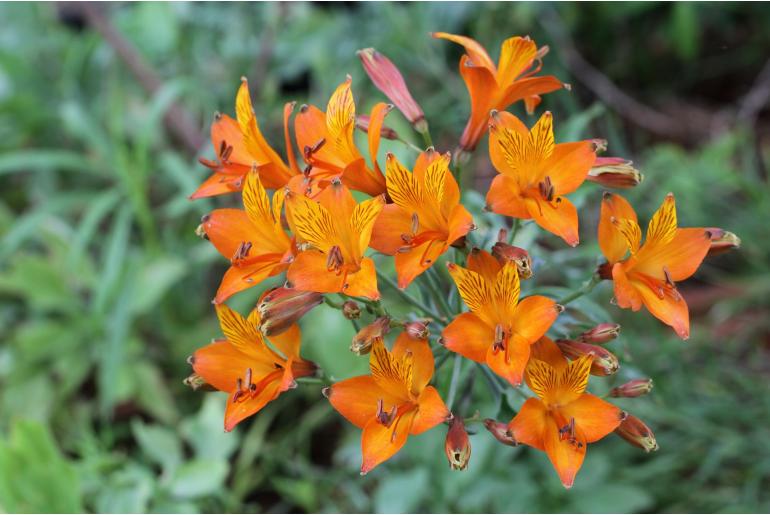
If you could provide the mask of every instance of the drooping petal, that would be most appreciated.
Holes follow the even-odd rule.
[[[242,175],[237,175],[226,173],[215,172],[196,189],[197,190],[188,197],[192,200],[240,191],[243,183],[243,179]]]
[[[556,197],[553,201],[549,202],[539,198],[538,199],[528,198],[525,201],[530,215],[542,228],[560,237],[571,246],[577,246],[579,242],[577,210],[570,200],[565,197]]]
[[[492,71],[485,67],[475,65],[468,56],[464,55],[460,60],[459,71],[468,89],[471,102],[471,113],[460,139],[460,147],[468,152],[473,151],[487,130],[487,122],[489,111],[493,108],[494,96],[497,90],[497,85]]]
[[[679,337],[683,339],[689,339],[689,310],[686,302],[676,290],[670,291],[662,287],[662,294],[653,290],[647,282],[644,282],[632,280],[632,285],[635,286],[641,297],[642,301],[651,314],[666,324],[672,327]]]
[[[247,393],[242,397],[236,400],[233,394],[229,396],[225,412],[225,431],[229,432],[240,422],[246,418],[253,415],[259,411],[267,404],[278,397],[282,392],[288,389],[285,379],[291,380],[291,369],[287,368],[283,371],[276,371],[261,380],[256,394],[251,394]]]
[[[681,281],[693,275],[708,253],[711,244],[707,229],[699,228],[677,229],[675,236],[668,244],[649,247],[645,245],[644,250],[639,252],[634,270],[659,279],[665,279],[665,269],[672,281]]]
[[[360,263],[360,269],[356,272],[348,275],[345,283],[342,284],[341,291],[347,295],[358,297],[364,297],[373,300],[380,300],[380,295],[377,283],[377,278],[375,265],[373,260],[368,257],[363,257]]]
[[[549,458],[557,472],[562,483],[567,488],[571,488],[574,483],[575,476],[582,465],[586,451],[586,443],[585,439],[576,427],[575,441],[571,442],[567,439],[562,439],[557,424],[553,419],[549,417],[546,423],[546,428],[544,438],[544,448]]]
[[[495,213],[515,218],[526,219],[530,219],[531,217],[517,180],[511,176],[500,174],[495,177],[491,184],[486,197],[486,205],[487,209]]]
[[[402,289],[406,289],[416,277],[421,274],[433,265],[436,261],[446,250],[449,247],[445,241],[429,240],[413,248],[406,252],[397,252],[395,255],[395,266],[398,278],[398,287]]]
[[[615,298],[619,307],[628,309],[629,308],[635,311],[641,310],[642,301],[642,297],[636,286],[629,280],[622,263],[616,263],[612,269],[612,275],[614,287],[614,292]]]
[[[251,367],[253,376],[260,378],[265,376],[275,370],[273,360],[265,356],[258,359],[254,355],[241,352],[226,340],[219,340],[194,351],[192,362],[193,370],[215,388],[222,391],[231,392],[236,389],[238,377],[242,378],[247,370]]]
[[[418,410],[411,428],[411,434],[416,435],[424,432],[444,422],[451,413],[444,403],[436,389],[432,386],[427,386],[422,392],[418,400]]]
[[[609,263],[613,264],[623,259],[628,251],[628,246],[627,241],[620,232],[616,226],[612,223],[612,219],[626,219],[637,222],[637,217],[635,212],[626,199],[619,195],[611,193],[605,193],[602,201],[598,233],[598,239],[600,248],[603,254]]]
[[[393,356],[400,359],[408,354],[412,354],[413,372],[411,390],[414,395],[419,396],[433,376],[434,368],[434,357],[429,345],[428,340],[419,338],[413,338],[404,330],[397,338],[392,351]]]
[[[481,363],[485,363],[487,350],[493,344],[495,336],[495,330],[473,313],[464,313],[457,316],[442,332],[443,341],[446,348],[465,357]]]
[[[502,93],[497,95],[499,99],[494,107],[499,110],[504,110],[515,102],[555,91],[565,87],[564,83],[554,76],[543,76],[539,77],[531,77],[520,79],[516,81],[505,89]]]
[[[431,34],[434,38],[438,38],[448,40],[458,44],[462,45],[475,66],[481,66],[486,68],[494,74],[497,71],[494,63],[482,45],[473,39],[468,37],[441,32],[435,32]]]
[[[277,274],[286,269],[287,264],[282,263],[282,255],[277,254],[265,255],[262,260],[236,266],[231,266],[225,273],[223,277],[214,299],[214,303],[219,304],[223,302],[234,294],[257,285],[266,278]]]
[[[528,398],[519,411],[508,425],[509,430],[513,436],[516,442],[525,444],[539,450],[545,450],[544,435],[549,422],[547,408],[541,401],[535,398]]]
[[[516,334],[512,334],[505,343],[505,350],[499,350],[492,346],[488,346],[486,354],[486,362],[494,372],[508,381],[511,385],[516,386],[521,384],[526,366],[530,356],[530,343]]]
[[[591,394],[585,393],[572,402],[565,405],[559,409],[566,418],[574,418],[576,425],[585,437],[587,443],[593,443],[603,438],[617,428],[625,414],[619,408]]]
[[[371,375],[355,377],[338,382],[329,387],[326,394],[335,410],[356,426],[363,429],[369,421],[374,419],[377,411],[379,401],[383,402],[383,408],[387,413],[394,406],[398,406],[402,401],[401,397],[394,395],[379,386]]]
[[[417,410],[413,408],[404,414],[398,415],[391,425],[387,427],[374,418],[363,429],[362,438],[362,459],[361,474],[366,474],[378,465],[395,455],[406,443]]]

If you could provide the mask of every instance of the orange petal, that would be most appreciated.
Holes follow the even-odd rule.
[[[380,387],[373,377],[368,375],[350,378],[333,384],[327,391],[327,395],[333,407],[337,411],[350,422],[360,428],[364,428],[368,422],[374,418],[377,412],[378,402],[382,400],[384,410],[388,411],[394,406],[398,405],[403,401],[400,397],[393,395]]]
[[[628,251],[628,244],[626,239],[618,229],[612,222],[613,218],[617,220],[626,219],[637,222],[637,216],[630,204],[622,196],[611,193],[605,193],[602,201],[598,233],[599,246],[603,254],[609,263],[613,264],[623,259]]]
[[[427,386],[422,392],[418,400],[418,410],[411,428],[410,433],[416,435],[424,432],[444,422],[450,414],[450,412],[444,403],[436,389],[431,386]]]
[[[587,445],[585,439],[576,427],[576,444],[561,439],[558,426],[550,416],[546,423],[546,428],[544,436],[544,447],[547,454],[557,472],[562,483],[567,488],[571,488],[573,484],[576,475],[582,465],[585,455]]]
[[[412,356],[413,375],[411,389],[413,394],[418,395],[422,392],[432,377],[434,370],[434,356],[426,339],[412,338],[405,330],[397,338],[392,351],[394,357],[401,358],[410,352]]]
[[[225,431],[229,432],[240,422],[246,418],[258,412],[267,404],[278,397],[282,392],[288,390],[287,381],[291,383],[292,373],[290,366],[283,371],[283,375],[279,375],[275,372],[271,373],[276,377],[271,381],[267,382],[257,394],[253,396],[246,394],[246,397],[238,401],[234,402],[234,395],[229,395],[225,413]]]
[[[278,355],[267,347],[264,342],[263,337],[256,324],[245,318],[239,313],[233,310],[225,304],[217,304],[215,307],[221,330],[229,343],[241,352],[250,356],[254,359],[266,362],[272,364],[283,361]]]
[[[469,92],[471,103],[471,113],[460,140],[461,149],[472,152],[487,130],[488,126],[487,120],[490,111],[493,107],[494,95],[499,91],[494,76],[494,72],[485,67],[472,64],[469,56],[463,56],[460,61],[459,70]]]
[[[381,139],[381,131],[385,117],[393,107],[382,102],[376,104],[371,110],[368,134],[368,143],[372,167],[377,174],[383,175],[377,162],[379,147]]]
[[[663,299],[656,292],[651,289],[648,283],[637,281],[632,281],[632,285],[635,286],[641,297],[644,304],[652,315],[673,328],[678,335],[683,339],[689,339],[689,311],[685,300],[675,291],[671,293],[667,291],[663,294]]]
[[[268,256],[270,260],[262,261],[239,266],[231,266],[224,275],[213,301],[218,304],[223,302],[234,294],[257,285],[266,278],[277,274],[286,269],[288,265],[281,263],[282,255],[275,254]]]
[[[587,387],[594,356],[588,355],[584,355],[577,359],[570,362],[566,368],[561,371],[557,387],[549,394],[553,404],[557,404],[563,406],[573,402],[578,399],[583,395]]]
[[[629,281],[622,263],[616,263],[612,269],[612,274],[614,286],[614,292],[617,305],[622,308],[630,308],[634,311],[638,311],[641,307],[642,303],[642,296],[636,286]]]
[[[498,69],[496,78],[499,85],[504,87],[511,83],[516,79],[526,70],[531,66],[536,56],[537,50],[535,42],[528,38],[524,38],[517,36],[506,39],[502,44]]]
[[[467,268],[477,273],[486,279],[490,283],[494,284],[497,276],[502,267],[496,258],[495,258],[487,251],[476,248],[473,248],[467,258]]]
[[[229,173],[223,173],[215,172],[199,186],[196,191],[188,197],[192,200],[230,193],[240,191],[243,183],[243,175],[236,175]]]
[[[530,343],[516,334],[512,334],[508,339],[505,350],[495,350],[492,345],[488,346],[486,353],[486,362],[493,371],[505,379],[514,386],[518,386],[522,382],[524,371],[530,356]]]
[[[648,225],[645,241],[645,246],[651,246],[664,245],[670,242],[676,234],[677,226],[677,218],[675,202],[673,194],[669,193],[659,208],[653,215]]]
[[[574,205],[565,197],[557,197],[551,202],[540,199],[527,198],[525,201],[529,212],[532,217],[542,228],[559,236],[566,242],[573,247],[578,245],[579,241],[578,228],[578,220],[577,211]]]
[[[358,237],[357,246],[354,251],[360,256],[368,248],[375,222],[385,204],[385,199],[381,194],[373,198],[363,201],[354,208],[350,221],[350,227],[353,237]]]
[[[362,458],[361,474],[365,474],[397,453],[406,442],[417,410],[413,409],[397,417],[390,427],[386,427],[376,419],[372,419],[363,429],[362,438]]]
[[[222,149],[233,148],[228,153],[227,158],[223,164],[226,168],[234,165],[240,165],[245,172],[251,169],[254,158],[248,151],[246,147],[239,123],[234,119],[227,115],[220,115],[215,120],[211,127],[211,140],[218,157],[222,158]]]
[[[363,157],[359,157],[347,164],[342,172],[341,179],[346,186],[353,190],[360,191],[368,195],[373,196],[381,195],[387,191],[385,179],[381,172],[375,172],[368,168]]]
[[[644,246],[637,256],[637,262],[634,267],[635,270],[660,279],[665,279],[664,269],[668,271],[670,278],[674,281],[680,281],[688,278],[696,271],[709,251],[710,245],[710,239],[706,229],[700,228],[688,228],[684,229],[677,229],[675,235],[671,241],[664,245]]]
[[[243,242],[252,242],[254,238],[253,227],[251,222],[246,212],[238,209],[231,209],[216,209],[204,218],[203,228],[208,238],[217,250],[227,259],[232,259]]]
[[[543,165],[545,175],[549,176],[557,194],[566,195],[576,190],[586,179],[590,170],[596,160],[595,147],[591,141],[581,141],[572,143],[564,143],[556,145],[547,163]]]
[[[585,437],[587,443],[596,442],[615,430],[622,420],[623,412],[617,407],[587,392],[574,401],[561,407],[561,411],[565,417],[575,419],[575,423]]]
[[[395,204],[386,204],[383,208],[375,222],[370,242],[370,247],[385,254],[392,255],[396,254],[400,248],[404,246],[405,242],[401,235],[411,235],[412,219],[411,214],[402,208]]]
[[[496,73],[496,66],[482,45],[473,39],[465,36],[451,34],[443,32],[433,32],[432,37],[451,41],[463,46],[466,52],[472,61],[474,66],[481,66],[487,68],[491,73]]]
[[[442,336],[445,347],[465,357],[481,363],[486,361],[487,350],[492,346],[495,336],[495,330],[473,313],[464,313],[457,316],[442,332]]]
[[[447,240],[450,245],[458,239],[468,234],[474,226],[472,215],[467,210],[464,206],[457,204],[451,212],[448,221],[449,234]]]
[[[526,203],[522,195],[517,181],[513,177],[501,174],[496,176],[493,180],[488,191],[486,198],[486,203],[487,209],[495,213],[516,218],[524,219],[528,219],[532,218],[527,208]]]
[[[279,334],[270,336],[269,340],[272,345],[282,353],[285,357],[290,358],[298,359],[299,357],[301,341],[301,331],[298,325],[295,323],[287,329]]]
[[[429,240],[405,252],[397,252],[395,255],[395,265],[398,278],[398,287],[402,289],[406,289],[416,277],[432,266],[436,261],[448,248],[448,244],[444,241]]]
[[[286,102],[283,111],[284,135],[284,140],[290,170],[296,175],[302,173],[297,163],[296,157],[292,143],[290,131],[289,127],[290,123],[290,118],[295,106],[295,102]]]
[[[543,76],[539,77],[531,77],[518,80],[504,90],[500,96],[495,108],[502,111],[517,101],[555,91],[564,87],[564,84],[554,76]]]
[[[287,273],[287,279],[295,288],[305,291],[313,291],[321,293],[334,293],[342,291],[343,281],[343,276],[327,269],[327,258],[325,254],[317,250],[311,249],[299,253],[289,267]]]
[[[533,295],[520,301],[516,307],[511,320],[511,331],[518,335],[531,344],[535,343],[539,339],[545,334],[552,325],[561,311],[554,300],[538,295]]]
[[[326,124],[326,115],[316,107],[311,105],[303,105],[295,118],[294,127],[296,140],[301,154],[305,148],[318,148],[313,154],[313,160],[318,160],[329,166],[329,171],[339,175],[347,163],[338,156],[334,149],[334,144],[328,132]]]
[[[541,401],[535,398],[528,398],[519,411],[510,422],[508,427],[516,441],[540,450],[544,450],[544,435],[548,423],[550,422],[547,409]]]
[[[544,336],[531,346],[531,359],[537,359],[545,362],[549,364],[558,371],[563,370],[568,365],[568,361],[564,356],[562,352],[552,340],[546,336]]]
[[[252,368],[252,373],[255,378],[263,377],[275,370],[274,365],[267,360],[256,360],[253,356],[245,354],[237,349],[231,344],[225,340],[220,340],[196,350],[193,356],[192,362],[193,370],[215,388],[222,391],[229,392],[235,391],[238,377],[242,378],[248,368]]]
[[[363,297],[373,300],[380,300],[380,294],[378,289],[375,265],[372,259],[368,257],[364,257],[361,261],[359,271],[353,274],[348,274],[345,284],[343,284],[340,291],[350,296]]]

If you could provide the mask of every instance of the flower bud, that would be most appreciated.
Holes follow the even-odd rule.
[[[636,186],[642,182],[645,177],[638,170],[633,167],[633,162],[622,158],[612,157],[597,157],[593,166],[590,170],[586,179],[597,183],[605,187],[624,189]]]
[[[412,321],[404,324],[404,330],[411,338],[418,339],[428,339],[430,335],[430,331],[425,323],[418,321]]]
[[[606,343],[617,338],[619,334],[621,327],[619,324],[613,323],[601,323],[593,328],[580,334],[578,337],[578,341],[586,343],[599,344]]]
[[[502,265],[506,262],[512,262],[516,265],[520,279],[526,279],[532,276],[531,260],[529,254],[525,249],[507,244],[503,242],[499,241],[492,246],[492,254]]]
[[[502,444],[510,446],[517,446],[518,443],[510,431],[507,424],[488,418],[484,420],[484,427]]]
[[[420,132],[427,130],[427,125],[423,111],[414,99],[408,89],[403,77],[395,65],[385,56],[371,47],[357,52],[367,74],[378,89],[388,97],[391,101]]]
[[[466,470],[471,456],[471,447],[468,435],[462,418],[454,415],[450,420],[445,442],[445,451],[451,470]]]
[[[261,321],[259,328],[264,335],[270,336],[282,333],[295,323],[310,310],[324,301],[321,293],[301,291],[293,288],[279,287],[268,292],[262,299],[257,308]]]
[[[707,255],[712,256],[721,254],[731,250],[740,248],[741,242],[740,238],[733,233],[719,228],[707,228],[706,230],[711,240],[711,245]]]
[[[614,432],[629,443],[648,452],[655,451],[659,449],[654,435],[648,426],[635,416],[629,414],[620,424]]]
[[[596,345],[570,340],[557,340],[556,344],[567,358],[574,360],[586,355],[592,355],[593,361],[590,373],[597,376],[605,376],[614,374],[619,368],[619,362],[616,356],[603,347]]]
[[[361,313],[361,309],[359,305],[353,301],[349,300],[344,302],[342,308],[342,312],[345,318],[349,320],[354,320],[359,318]]]
[[[634,379],[618,387],[616,387],[611,390],[609,396],[617,398],[633,398],[642,396],[647,394],[653,389],[653,379],[645,378],[643,379]]]
[[[353,338],[350,350],[357,355],[364,355],[369,353],[374,343],[377,339],[381,339],[384,335],[388,333],[390,328],[390,318],[385,316],[376,319],[375,321],[361,329]]]
[[[356,116],[356,127],[364,132],[368,133],[369,128],[370,124],[370,116],[365,114]],[[382,124],[380,131],[380,137],[390,140],[398,140],[399,138],[397,132],[393,129]]]

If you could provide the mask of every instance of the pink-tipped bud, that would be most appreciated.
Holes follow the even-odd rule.
[[[445,452],[450,466],[452,470],[466,470],[471,456],[471,447],[468,435],[462,418],[454,415],[449,422],[449,428],[446,436],[445,445]]]
[[[484,427],[502,444],[510,446],[517,446],[518,443],[510,431],[507,424],[488,418],[484,420]]]
[[[531,258],[526,250],[522,248],[510,245],[503,242],[499,241],[492,246],[492,255],[497,258],[502,265],[507,262],[511,262],[515,264],[517,268],[520,279],[526,279],[532,276]]]
[[[574,360],[586,355],[591,355],[593,359],[590,374],[597,376],[604,376],[611,375],[617,372],[620,366],[618,358],[613,354],[603,347],[596,345],[570,340],[557,340],[556,344],[567,358]]]
[[[428,339],[430,335],[430,331],[425,323],[418,321],[406,322],[404,326],[404,330],[411,338],[418,339]]]
[[[368,133],[370,124],[370,116],[365,114],[356,116],[356,127],[364,132]],[[380,130],[380,137],[390,140],[396,140],[400,138],[397,133],[393,128],[388,127],[383,124]]]
[[[350,300],[344,302],[342,308],[342,312],[344,317],[349,320],[354,320],[359,318],[361,314],[361,309],[358,303]]]
[[[621,325],[614,323],[601,323],[593,328],[580,334],[578,337],[578,341],[594,344],[603,344],[615,339],[619,336]]]
[[[371,47],[357,52],[367,74],[378,89],[388,97],[391,101],[404,115],[418,131],[423,132],[427,130],[427,125],[423,111],[414,99],[408,89],[403,77],[397,67],[385,56]]]
[[[635,416],[629,414],[620,424],[614,432],[632,445],[642,449],[646,452],[650,452],[658,450],[658,445],[654,435],[650,428]]]
[[[300,291],[293,288],[279,287],[268,292],[262,299],[257,308],[261,320],[259,328],[264,335],[269,336],[280,334],[294,324],[309,311],[323,302],[323,297],[320,293]]]
[[[613,388],[610,392],[610,396],[616,398],[633,398],[642,396],[648,394],[653,388],[653,383],[652,379],[646,378],[641,379],[634,379],[620,386]]]
[[[374,343],[377,339],[381,339],[384,335],[388,333],[390,328],[390,317],[380,317],[370,324],[364,327],[353,337],[350,350],[357,355],[364,355],[369,353]]]
[[[638,185],[643,181],[644,177],[633,165],[632,161],[623,158],[611,157],[597,157],[593,166],[590,170],[587,179],[609,188],[625,189],[634,187]]]
[[[741,242],[740,238],[732,232],[726,231],[720,228],[707,228],[706,230],[711,241],[711,245],[708,252],[708,256],[712,256],[724,253],[728,251],[740,248]]]

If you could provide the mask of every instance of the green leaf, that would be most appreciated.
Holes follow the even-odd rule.
[[[428,472],[423,468],[418,468],[407,472],[392,476],[386,476],[377,489],[374,495],[374,503],[375,511],[379,513],[405,513],[418,511],[421,501],[429,495],[428,484]]]
[[[170,483],[169,490],[172,495],[179,498],[192,499],[216,493],[222,488],[229,469],[227,462],[223,460],[195,460],[184,464],[177,469]]]
[[[143,453],[154,462],[162,466],[165,473],[171,473],[182,460],[182,448],[180,440],[176,433],[164,427],[157,425],[149,425],[137,420],[133,420],[131,426],[132,431]]]

